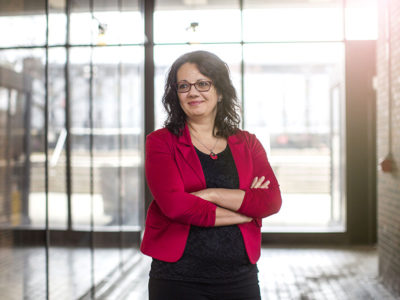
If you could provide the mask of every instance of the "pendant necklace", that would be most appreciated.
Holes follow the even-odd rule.
[[[218,159],[218,155],[214,153],[213,149],[215,149],[216,146],[219,140],[217,137],[217,139],[213,147],[213,148],[209,149],[208,147],[203,144],[200,140],[193,135],[194,138],[204,147],[210,152],[209,154],[210,158],[214,160]]]

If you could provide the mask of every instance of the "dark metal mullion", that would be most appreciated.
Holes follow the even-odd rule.
[[[251,45],[266,44],[318,44],[337,43],[341,43],[344,41],[342,40],[303,40],[305,41],[297,40],[289,41],[291,40],[286,40],[284,41],[245,41],[247,42],[242,41],[220,42],[200,42],[195,44],[198,45],[234,45],[247,44]],[[187,45],[191,45],[190,43],[184,42],[174,42],[172,43],[154,43],[154,45],[161,46],[174,46]]]
[[[93,201],[94,193],[94,171],[93,164],[94,160],[93,141],[93,82],[94,84],[93,75],[93,53],[94,49],[93,44],[93,40],[91,40],[90,53],[90,68],[89,91],[89,121],[90,133],[89,138],[90,172],[90,246],[91,268],[91,287],[90,291],[91,299],[95,299],[95,285],[94,248],[94,220],[93,209],[94,205]],[[89,1],[90,8],[90,12],[92,17],[91,22],[94,18],[93,5],[93,0]],[[93,31],[91,28],[91,38],[93,38]]]
[[[46,25],[46,36],[45,59],[45,101],[44,114],[45,112],[44,121],[44,137],[45,159],[45,243],[46,277],[46,299],[49,299],[50,295],[49,278],[50,280],[49,265],[49,255],[50,241],[49,218],[49,187],[48,148],[49,119],[49,46],[48,48],[49,40],[49,0],[46,0],[45,3]]]
[[[346,99],[346,67],[347,61],[346,57],[347,53],[347,46],[346,29],[347,25],[346,16],[346,12],[347,0],[342,0],[342,31],[343,29],[342,36],[342,42],[344,46],[344,56],[343,69],[344,87],[343,96],[344,102],[344,106],[343,110],[344,114],[343,118],[344,122],[344,134],[340,141],[345,145],[340,147],[344,151],[341,154],[345,156],[344,158],[345,162],[344,164],[345,166],[344,170],[340,170],[343,174],[344,181],[343,186],[346,190],[340,194],[340,217],[343,224],[344,220],[344,227],[347,234],[348,230],[349,218],[348,210],[349,206],[347,196],[348,192],[346,188],[347,186],[348,179],[346,175],[347,163],[347,154],[346,137],[348,129],[346,125],[347,121],[346,122],[347,116],[347,106],[346,104],[348,99]],[[344,198],[346,199],[346,203],[344,203]],[[342,215],[344,210],[345,216]]]
[[[196,45],[229,45],[252,44],[313,44],[341,43],[344,41],[342,40],[313,40],[295,41],[291,41],[287,40],[285,41],[255,41],[237,42],[233,41],[231,42],[204,42],[196,43]],[[62,47],[67,48],[71,47],[81,48],[90,47],[92,44],[72,44],[74,45],[66,44],[55,44],[53,45],[48,45],[49,48],[58,48]],[[0,51],[4,50],[25,49],[42,49],[46,47],[44,44],[40,46],[20,46],[4,47],[0,47]],[[143,46],[143,43],[126,43],[122,44],[112,44],[102,45],[102,47],[109,47],[132,46]],[[180,42],[174,43],[153,43],[153,45],[166,46],[171,46],[190,45],[190,43]]]
[[[330,185],[329,183],[331,199],[330,212],[330,223],[332,224],[334,221],[334,203],[335,199],[334,196],[335,192],[333,183],[334,169],[334,155],[333,144],[332,140],[335,134],[334,129],[335,124],[334,123],[334,115],[335,117],[334,108],[334,91],[335,87],[331,87],[330,89],[329,104],[329,128],[330,132],[329,135],[330,163]]]
[[[244,106],[245,102],[244,99],[245,95],[244,90],[244,74],[245,70],[244,57],[244,39],[243,34],[244,30],[243,17],[243,0],[239,0],[240,9],[241,17],[241,64],[240,68],[241,76],[241,109],[242,129],[246,128],[245,127],[245,111]]]
[[[119,130],[118,139],[118,213],[119,217],[118,220],[120,240],[120,264],[122,269],[123,259],[122,255],[123,243],[123,237],[122,230],[124,219],[123,211],[124,213],[123,205],[126,198],[124,192],[125,185],[124,182],[122,163],[123,157],[122,149],[123,145],[122,124],[121,116],[122,110],[121,88],[122,82],[122,64],[120,59],[118,66],[118,73],[117,77],[118,81],[117,86],[118,86],[117,93],[117,100],[118,126]]]
[[[153,22],[153,16],[155,5],[155,0],[142,0],[142,11],[144,16],[145,43],[145,51],[144,88],[144,136],[146,136],[153,131],[155,127],[154,100],[154,77],[155,73],[154,58],[154,51]],[[150,191],[145,183],[145,180],[143,180],[143,186],[145,193],[145,210],[146,212],[151,200],[152,196]]]
[[[5,148],[4,152],[6,163],[5,174],[12,174],[11,167],[11,159],[10,155],[11,141],[11,132],[12,128],[11,113],[11,105],[12,92],[11,88],[8,88],[7,97],[7,104],[6,123],[5,144]],[[11,176],[5,176],[5,181],[3,186],[5,194],[5,199],[11,199],[11,188],[12,180]],[[4,201],[4,207],[2,208],[6,213],[6,222],[10,224],[12,223],[11,218],[11,201]],[[25,130],[25,136],[29,134],[29,131]],[[27,214],[22,214],[25,215]]]
[[[90,49],[90,68],[89,91],[89,125],[90,129],[89,140],[89,145],[90,167],[90,227],[90,239],[91,261],[91,281],[92,285],[91,294],[93,300],[94,298],[94,290],[95,286],[94,277],[94,220],[93,210],[94,206],[93,200],[94,194],[94,168],[93,166],[94,162],[93,143],[94,145],[93,132],[93,49],[93,45]]]
[[[35,45],[33,46],[16,46],[4,47],[0,47],[0,51],[6,50],[23,49],[29,50],[32,49],[41,49],[46,48],[46,45],[42,45],[38,46],[39,45]],[[120,45],[127,46],[143,46],[143,43],[125,43],[123,44],[112,44],[102,45],[102,47],[119,47]],[[67,44],[56,44],[48,45],[48,48],[65,48],[72,45],[65,43]],[[74,44],[71,46],[79,48],[89,47],[92,45],[90,44]]]
[[[119,244],[120,242],[119,251],[119,262],[120,270],[123,271],[123,234],[122,229],[124,218],[123,211],[123,200],[127,201],[125,196],[124,198],[124,190],[125,186],[124,182],[122,164],[123,155],[122,150],[123,143],[121,114],[122,112],[122,61],[121,59],[122,55],[119,55],[118,68],[117,81],[118,79],[117,88],[117,116],[119,132],[118,139],[118,214],[119,236]],[[122,12],[122,0],[118,0],[118,8],[120,15]],[[120,43],[119,51],[121,52],[121,45]]]
[[[65,84],[65,128],[67,133],[66,138],[65,151],[66,149],[66,181],[67,203],[67,230],[72,232],[72,174],[71,151],[71,133],[70,110],[70,81],[69,77],[70,65],[70,48],[69,44],[70,38],[70,0],[66,0],[66,63],[64,68]]]
[[[345,9],[346,5],[346,0],[342,0],[341,4],[342,6],[342,40],[339,42],[343,44],[344,52],[344,57],[342,74],[343,78],[342,84],[339,85],[339,110],[338,115],[340,143],[339,148],[339,158],[340,156],[339,172],[340,176],[339,181],[340,190],[339,195],[339,222],[345,227],[345,231],[347,231],[347,206],[345,202],[344,204],[344,199],[347,199],[347,193],[346,189],[347,183],[346,172],[347,164],[346,159],[347,161],[346,144],[345,146],[346,138],[346,101],[347,103],[346,94],[346,50],[347,43],[346,34],[346,13]]]

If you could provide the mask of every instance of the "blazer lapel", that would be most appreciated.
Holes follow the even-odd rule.
[[[201,164],[190,138],[190,133],[187,125],[185,125],[184,131],[182,135],[178,137],[177,148],[188,165],[189,165],[200,181],[203,187],[206,188],[205,178]]]

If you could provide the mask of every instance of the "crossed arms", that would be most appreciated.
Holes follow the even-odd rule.
[[[253,218],[245,215],[238,212],[243,202],[245,195],[245,191],[238,189],[210,188],[190,193],[203,199],[211,202],[217,205],[216,212],[215,222],[214,226],[223,226],[236,224],[240,224],[249,222],[253,220]],[[261,176],[260,178],[256,177],[254,178],[250,188],[253,189],[268,189],[270,182],[269,180],[265,180],[265,176]]]
[[[205,227],[218,226],[246,223],[256,219],[264,218],[279,211],[281,204],[281,197],[278,183],[267,159],[264,149],[255,136],[250,135],[248,143],[251,155],[250,159],[253,166],[253,181],[246,190],[214,188],[187,192],[170,145],[165,141],[165,136],[155,135],[149,135],[146,141],[146,172],[147,182],[157,204],[165,216],[177,222]]]

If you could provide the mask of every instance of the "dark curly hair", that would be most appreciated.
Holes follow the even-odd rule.
[[[214,128],[213,132],[216,136],[227,137],[233,134],[237,131],[240,121],[240,117],[237,111],[239,107],[236,91],[232,84],[227,64],[214,54],[206,51],[194,51],[180,56],[172,65],[167,76],[164,93],[162,100],[163,105],[168,115],[164,125],[169,131],[178,136],[182,134],[186,121],[186,115],[181,107],[176,89],[177,76],[177,72],[182,65],[186,63],[191,63],[195,64],[200,72],[211,79],[218,93],[221,97],[222,101],[217,103],[217,112],[214,124]]]

